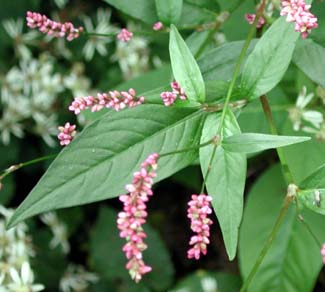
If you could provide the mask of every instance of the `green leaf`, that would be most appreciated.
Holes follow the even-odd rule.
[[[322,188],[325,188],[325,164],[322,164],[317,170],[311,174],[306,178],[303,181],[299,186],[302,189]]]
[[[187,96],[189,100],[196,102],[204,102],[206,94],[204,81],[198,65],[195,60],[189,49],[174,25],[171,25],[170,40],[169,45],[169,49],[172,67],[174,76],[176,80],[185,91]]]
[[[295,32],[292,26],[286,22],[285,18],[281,17],[269,28],[259,41],[254,50],[250,55],[243,70],[242,79],[242,86],[248,90],[250,99],[258,98],[260,96],[268,92],[278,84],[282,78],[290,63],[297,39],[299,38],[299,34]]]
[[[286,146],[310,140],[310,137],[294,136],[284,136],[272,135],[253,133],[244,133],[242,134],[234,135],[224,139],[222,143],[223,148],[227,150],[232,152],[247,153],[253,153],[269,149],[272,149]]]
[[[201,123],[205,113],[195,112],[191,109],[168,107],[160,105],[143,105],[132,109],[119,112],[110,112],[84,129],[59,155],[36,186],[14,214],[9,225],[12,226],[25,219],[48,210],[83,204],[115,197],[125,192],[124,186],[132,180],[132,173],[138,169],[140,164],[151,152],[167,152],[192,146],[199,143],[201,128]],[[192,163],[197,157],[196,150],[167,157],[160,159],[157,181],[163,179]]]
[[[203,9],[200,7],[189,2],[194,2],[192,1],[184,0],[181,18],[178,24],[179,27],[184,27],[184,28],[201,24],[214,21],[216,16],[214,12]]]
[[[228,81],[231,79],[236,63],[241,51],[244,41],[238,41],[234,42],[227,43],[217,48],[212,50],[197,61],[205,80],[219,80]],[[257,41],[253,40],[248,48],[247,55],[252,52]]]
[[[322,264],[320,249],[306,228],[297,218],[294,206],[291,206],[270,249],[257,272],[250,285],[248,291],[252,292],[269,291],[281,291],[304,292],[312,291]],[[273,227],[282,206],[286,191],[286,185],[283,179],[279,165],[268,170],[259,178],[250,191],[245,206],[243,220],[240,232],[239,253],[239,260],[241,273],[245,281],[250,272]],[[324,217],[311,212],[305,212],[301,213],[312,230],[321,241],[325,240]]]
[[[220,224],[226,248],[230,261],[235,257],[238,239],[239,228],[242,216],[243,206],[243,197],[246,175],[246,154],[230,152],[219,146],[216,151],[214,158],[211,164],[211,169],[206,184],[208,193],[213,199],[212,204],[215,212]],[[210,114],[206,120],[202,132],[201,143],[213,138],[216,134],[219,124],[220,114]],[[235,117],[231,111],[228,111],[225,117],[223,133],[225,138],[236,134],[240,134],[240,130]],[[209,165],[214,146],[212,145],[200,149],[200,158],[202,173],[205,175]]]
[[[171,23],[176,24],[179,20],[182,12],[183,0],[155,0],[156,4],[157,13],[159,18],[163,23],[168,25],[173,24]]]
[[[320,214],[325,215],[325,201],[324,203],[325,195],[325,188],[321,189],[317,189],[301,190],[298,193],[298,198],[299,202],[303,203],[304,206],[313,211]]]
[[[183,279],[180,280],[178,284],[174,288],[169,291],[171,292],[184,291],[188,292],[209,291],[214,292],[212,291],[225,292],[235,292],[240,290],[241,282],[239,276],[215,271],[209,271],[201,270],[187,276]]]
[[[90,245],[90,256],[95,270],[106,280],[129,280],[130,276],[125,267],[127,260],[122,250],[125,241],[119,237],[119,232],[116,226],[117,213],[111,209],[104,207],[100,209],[99,216],[91,234]],[[141,283],[148,287],[150,287],[155,291],[167,291],[173,280],[174,274],[174,269],[167,248],[157,232],[151,228],[149,224],[145,224],[144,228],[148,236],[145,240],[149,248],[143,252],[145,262],[152,267],[152,272],[144,276]],[[130,282],[127,288],[137,288],[137,284]]]
[[[152,26],[158,19],[156,13],[155,0],[133,0],[130,6],[130,0],[102,0],[113,6],[117,9],[130,16],[134,18],[142,21]],[[189,2],[193,2],[193,0],[190,1],[184,0],[182,12],[180,20],[177,24],[183,27],[199,24],[212,21],[215,19],[215,13],[202,8]]]
[[[212,11],[216,12],[220,12],[220,8],[218,3],[214,0],[186,0],[187,3],[194,5],[203,9],[211,10]]]
[[[315,212],[320,214],[325,215],[325,205],[324,201],[325,197],[325,164],[323,164],[314,172],[305,179],[303,181],[299,186],[298,199],[301,202],[309,209]]]
[[[313,139],[302,144],[297,144],[287,148],[283,149],[290,169],[292,173],[294,180],[300,188],[300,183],[308,176],[314,172],[317,168],[325,164],[325,141],[319,141],[314,138]],[[292,122],[288,119],[284,125],[283,134],[288,135],[295,135],[300,134],[302,135],[306,133],[300,132],[296,133],[293,129]]]
[[[325,87],[325,82],[324,78],[325,74],[325,48],[317,43],[310,39],[306,39],[308,40],[303,40],[299,41],[295,50],[293,58],[294,63],[307,75],[310,79],[319,84],[323,87]]]
[[[132,0],[132,5],[130,5],[130,0],[104,0],[104,1],[113,6],[124,13],[144,22],[148,24],[153,25],[156,21],[157,23],[157,18],[155,6],[155,1],[151,0]]]

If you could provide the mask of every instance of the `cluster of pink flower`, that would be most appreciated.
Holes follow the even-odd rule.
[[[212,199],[211,197],[204,194],[197,195],[193,194],[192,199],[188,204],[189,205],[188,212],[188,217],[191,221],[191,230],[197,234],[192,236],[189,244],[194,246],[189,249],[187,255],[189,259],[194,258],[199,259],[201,253],[206,255],[207,251],[207,245],[211,242],[209,241],[210,231],[210,225],[213,223],[211,219],[208,218],[208,215],[212,213],[212,210],[210,206]]]
[[[254,20],[255,22],[256,14],[245,14],[245,18],[249,24],[253,24]],[[265,22],[265,20],[263,16],[261,16],[258,21],[257,26],[256,24],[256,28],[260,28],[264,26]]]
[[[65,37],[69,41],[79,37],[80,33],[83,31],[83,27],[75,28],[73,24],[69,22],[62,23],[54,21],[48,18],[44,15],[38,14],[40,13],[32,12],[28,11],[26,16],[27,24],[31,28],[38,28],[41,32],[58,38]]]
[[[59,132],[58,136],[57,136],[59,140],[61,145],[64,146],[69,145],[76,133],[75,128],[76,130],[76,125],[70,125],[70,123],[68,122],[63,126],[59,126],[58,128]]]
[[[286,16],[286,22],[295,22],[295,31],[300,32],[302,37],[302,38],[306,38],[313,28],[318,28],[317,19],[310,11],[311,5],[307,5],[304,0],[282,0],[282,8],[280,13],[282,16]]]
[[[165,106],[169,106],[173,104],[178,97],[182,100],[186,100],[187,98],[185,92],[176,81],[175,81],[170,84],[172,89],[172,92],[166,91],[167,92],[162,92],[161,95],[160,95],[163,101]]]
[[[143,275],[151,271],[151,267],[146,265],[143,260],[142,253],[147,247],[143,240],[146,236],[142,226],[146,221],[147,214],[146,209],[146,204],[149,200],[149,196],[153,195],[152,187],[153,183],[153,178],[156,176],[157,162],[159,155],[155,153],[148,156],[146,160],[141,165],[141,170],[134,173],[132,184],[126,186],[126,190],[130,193],[127,195],[122,195],[119,197],[124,205],[123,211],[118,214],[117,224],[120,231],[120,237],[126,239],[127,243],[124,245],[123,250],[125,253],[128,260],[126,267],[129,271],[131,278],[137,282],[140,281]]]
[[[69,107],[69,110],[74,112],[77,116],[82,110],[89,109],[93,112],[99,111],[104,108],[111,108],[118,111],[127,107],[134,107],[143,103],[145,99],[144,96],[137,97],[135,90],[131,88],[127,91],[121,91],[123,92],[115,91],[110,91],[107,93],[98,93],[96,97],[92,96],[81,97],[75,98]]]
[[[117,39],[123,42],[127,42],[131,40],[133,36],[133,33],[129,31],[125,28],[123,28],[119,33],[117,36]]]
[[[322,257],[324,265],[325,263],[325,243],[324,243],[321,248],[321,252],[320,250]]]

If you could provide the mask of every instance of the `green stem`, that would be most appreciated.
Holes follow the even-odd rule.
[[[251,41],[253,38],[256,30],[256,26],[260,17],[262,16],[265,7],[266,1],[267,0],[264,0],[260,6],[258,10],[257,15],[249,31],[249,32],[242,49],[238,60],[237,61],[233,75],[230,83],[226,97],[225,103],[221,116],[218,132],[220,135],[222,129],[226,113],[232,94],[235,84],[241,68],[241,66],[245,57]]]
[[[225,101],[222,113],[221,115],[219,127],[217,132],[217,136],[222,138],[222,130],[226,112],[229,106],[230,101],[235,84],[240,71],[240,69],[246,55],[248,48],[253,37],[255,32],[257,23],[265,8],[266,0],[263,1],[258,10],[257,15],[250,29],[236,64],[228,90]],[[201,193],[203,192],[205,185],[209,175],[214,157],[219,143],[215,143],[210,160],[209,161],[208,167],[205,174],[201,189]]]
[[[270,130],[273,135],[278,135],[278,131],[277,130],[272,116],[272,112],[267,98],[264,94],[263,96],[259,97],[264,111],[264,113],[269,124]],[[282,170],[286,180],[287,184],[288,185],[293,182],[293,177],[291,173],[287,162],[282,148],[277,148],[276,150],[279,158]]]
[[[13,165],[2,172],[2,175],[0,175],[0,181],[6,177],[6,176],[23,167],[38,163],[40,162],[54,158],[58,155],[57,154],[54,154],[42,157],[41,157],[31,160],[21,163],[14,165]]]
[[[298,220],[302,223],[309,233],[311,235],[315,241],[318,247],[321,247],[322,245],[322,244],[315,234],[314,233],[311,228],[308,224],[304,219],[302,215],[300,213],[298,216]]]
[[[274,226],[267,240],[254,265],[247,278],[242,286],[240,290],[240,292],[242,292],[246,291],[253,278],[255,275],[263,260],[270,248],[281,226],[286,214],[291,202],[293,198],[293,196],[289,196],[287,195],[282,208]]]
[[[322,246],[322,244],[315,234],[312,230],[311,228],[305,220],[303,216],[300,213],[298,198],[296,196],[295,201],[296,211],[298,220],[299,220],[307,230],[311,236],[312,236],[318,247]],[[299,191],[298,194],[299,196]]]
[[[197,59],[200,57],[203,51],[209,42],[210,38],[214,35],[217,30],[221,28],[224,23],[226,22],[229,17],[230,13],[228,12],[223,12],[222,14],[221,12],[216,21],[213,25],[208,34],[208,35],[200,47],[197,51],[194,57]]]
[[[211,144],[215,143],[216,139],[216,137],[214,137],[214,138],[204,143],[191,147],[185,148],[178,150],[177,150],[170,152],[159,154],[159,158],[160,158],[172,155],[186,152],[199,149],[203,147],[205,147]]]

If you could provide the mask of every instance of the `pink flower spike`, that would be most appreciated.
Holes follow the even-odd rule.
[[[153,26],[153,30],[158,31],[163,29],[164,27],[163,23],[161,22],[156,22]]]
[[[252,25],[254,23],[256,16],[256,14],[245,14],[245,18],[248,22],[248,23]],[[257,23],[256,27],[259,28],[263,27],[265,23],[265,21],[264,17],[261,16],[259,19],[258,23]]]
[[[191,230],[197,234],[191,237],[189,244],[193,246],[188,250],[187,257],[190,259],[194,258],[197,260],[199,259],[201,254],[206,255],[207,251],[207,246],[209,243],[210,229],[210,225],[213,223],[211,219],[208,218],[208,214],[212,213],[212,210],[210,204],[213,199],[205,194],[196,195],[197,194],[193,194],[191,198],[193,198],[188,202],[189,207],[187,211],[188,213],[188,217],[191,221]]]
[[[76,134],[75,128],[76,130],[76,125],[70,125],[70,123],[68,122],[63,126],[59,126],[58,128],[59,132],[58,136],[57,136],[60,142],[60,145],[65,146],[70,144]]]
[[[91,96],[81,97],[75,98],[73,102],[69,105],[69,110],[73,112],[77,115],[83,110],[90,109],[93,113],[101,110],[104,108],[111,108],[118,111],[127,107],[131,108],[139,105],[143,104],[145,100],[144,96],[137,97],[135,90],[131,88],[128,92],[124,91],[120,92],[115,90],[116,91],[111,91],[107,93],[98,93],[97,96]]]
[[[184,90],[182,89],[176,81],[173,81],[170,85],[172,89],[172,92],[166,91],[167,92],[162,92],[160,95],[163,101],[165,106],[170,106],[175,102],[177,98],[180,98],[182,100],[186,100],[187,98],[187,97]]]
[[[117,36],[117,39],[123,42],[127,42],[131,40],[133,36],[133,33],[129,31],[125,28],[123,28]]]
[[[126,190],[130,193],[127,195],[121,195],[119,198],[123,205],[123,211],[119,212],[117,222],[118,228],[120,231],[120,237],[126,239],[126,243],[122,249],[128,260],[126,267],[129,271],[131,278],[137,282],[141,280],[143,275],[151,271],[153,269],[144,263],[142,253],[147,247],[143,240],[146,236],[142,226],[146,221],[147,214],[146,210],[149,197],[153,195],[152,188],[153,182],[153,178],[156,177],[157,162],[160,154],[154,153],[149,155],[141,165],[140,171],[134,173],[133,176],[132,184],[126,185]]]
[[[318,22],[317,24],[318,19],[310,12],[311,5],[307,5],[304,0],[282,0],[282,8],[280,12],[280,16],[286,16],[286,22],[295,22],[295,31],[300,32],[302,39],[307,38],[312,29],[318,28]]]
[[[44,15],[34,12],[28,11],[26,15],[27,26],[31,28],[37,28],[41,32],[57,38],[61,38],[65,37],[69,41],[79,37],[81,32],[83,32],[83,27],[76,28],[72,23],[68,22],[62,23],[54,21],[48,18]]]

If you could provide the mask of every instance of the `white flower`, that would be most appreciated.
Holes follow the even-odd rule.
[[[67,270],[64,275],[60,281],[60,287],[61,291],[65,292],[76,291],[84,291],[84,290],[88,291],[87,289],[91,283],[94,283],[98,281],[98,277],[96,274],[86,271],[84,267],[70,264],[67,269]]]
[[[216,292],[217,290],[217,282],[215,278],[209,277],[205,277],[201,279],[201,284],[204,292]]]
[[[98,9],[97,14],[97,26],[94,25],[90,17],[83,17],[84,24],[86,31],[90,33],[103,34],[107,34],[112,36],[98,36],[92,35],[88,36],[88,40],[83,48],[83,52],[86,60],[90,61],[93,57],[96,50],[102,57],[108,54],[107,50],[106,45],[111,42],[115,39],[114,35],[118,32],[117,28],[110,24],[111,12],[112,11],[108,10]]]
[[[72,91],[73,95],[76,96],[84,96],[89,95],[90,87],[90,80],[83,75],[84,71],[84,65],[81,63],[75,63],[71,71],[70,75],[64,77],[63,82],[65,87]]]
[[[297,131],[302,128],[302,122],[304,121],[308,122],[313,126],[317,128],[318,128],[323,121],[323,116],[320,112],[312,110],[307,110],[305,109],[306,107],[311,101],[314,97],[314,93],[311,93],[307,95],[307,90],[305,86],[304,86],[297,99],[295,107],[289,109],[289,117],[290,119],[293,123],[293,127],[295,131]]]
[[[302,129],[303,132],[314,134],[316,139],[320,141],[325,141],[325,122],[323,122],[323,123],[316,127],[312,127],[304,126]]]
[[[34,119],[36,123],[35,122],[34,132],[40,136],[48,145],[53,147],[57,144],[57,140],[55,139],[54,141],[53,136],[57,135],[57,116],[54,114],[47,116],[45,114],[38,112],[37,112],[33,114],[33,119]]]
[[[0,120],[0,127],[1,137],[3,144],[8,145],[10,141],[10,134],[12,134],[21,139],[24,135],[23,128],[22,130],[22,125],[18,123],[20,119],[18,119],[12,115],[11,115],[9,111],[5,111],[1,119]]]
[[[138,36],[134,36],[128,43],[122,42],[117,42],[117,46],[115,54],[111,57],[113,61],[118,61],[120,67],[125,79],[130,79],[137,76],[142,73],[149,69],[149,56],[150,58],[149,52],[148,43],[147,39]]]
[[[28,262],[24,262],[21,267],[20,273],[15,269],[14,268],[10,268],[10,274],[12,281],[12,283],[7,284],[9,291],[16,292],[34,292],[41,291],[45,289],[44,285],[40,284],[33,284],[34,280],[34,276],[32,271]]]
[[[50,246],[52,249],[58,246],[61,246],[64,253],[68,253],[70,249],[70,246],[68,240],[67,228],[65,224],[61,221],[59,219],[56,213],[52,212],[48,212],[40,216],[40,218],[43,222],[44,223],[49,226],[53,234],[53,237],[50,243]]]
[[[3,26],[8,34],[14,41],[14,46],[18,54],[19,55],[24,59],[30,59],[32,55],[29,49],[26,45],[31,43],[31,42],[37,38],[37,32],[34,30],[30,30],[26,33],[24,35],[23,31],[24,23],[22,19],[16,19],[18,20],[11,19],[9,19],[2,22]]]

